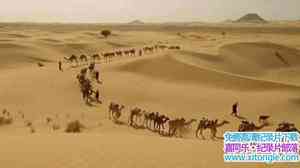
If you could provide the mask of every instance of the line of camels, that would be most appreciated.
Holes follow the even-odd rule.
[[[97,82],[102,84],[102,81],[99,80],[99,71],[95,70],[95,61],[97,60],[101,60],[101,58],[99,54],[95,54],[91,56],[91,61],[88,67],[82,68],[77,76],[76,76],[79,83],[81,94],[82,92],[82,97],[86,104],[91,105],[91,102],[94,101],[102,103],[99,99],[100,94],[98,90],[93,89],[92,80],[96,80]],[[123,50],[119,49],[114,52],[101,53],[103,59],[104,58],[105,62],[110,62],[113,57],[118,56],[135,56],[137,50],[139,51],[139,56],[141,56],[145,53],[154,53],[154,51],[169,49],[172,50],[180,50],[181,48],[182,47],[176,45],[172,45],[168,46],[163,44],[147,46],[139,49],[137,49],[132,48]],[[66,60],[71,63],[75,62],[78,63],[78,61],[77,56],[73,55],[71,57],[67,58],[65,57]],[[88,62],[88,59],[86,55],[82,54],[79,58],[81,62]],[[88,71],[90,76],[92,76],[92,79],[87,78]]]
[[[116,51],[104,52],[100,54],[94,54],[90,55],[90,60],[93,61],[98,61],[103,59],[106,63],[109,62],[111,62],[114,57],[131,56],[141,56],[144,54],[148,53],[152,53],[159,50],[163,50],[167,49],[172,50],[180,50],[181,48],[180,46],[176,45],[168,45],[170,46],[163,44],[157,44],[155,45],[147,46],[140,48],[119,49],[114,50]],[[78,64],[80,62],[78,61],[84,62],[88,62],[88,56],[84,54],[79,55],[81,56],[75,56],[77,55],[73,54],[69,57],[64,57],[64,60],[68,63],[74,63]]]
[[[158,112],[148,112],[137,107],[131,109],[128,119],[128,125],[134,128],[145,128],[153,131],[165,136],[171,136],[183,137],[183,134],[190,129],[192,123],[197,122],[196,119],[187,120],[183,118],[178,118],[172,119],[169,117]],[[141,56],[145,53],[151,53],[160,49],[174,49],[178,50],[181,48],[178,46],[155,45],[151,46],[147,46],[139,49],[135,49],[117,50],[113,52],[102,53],[101,56],[97,54],[91,56],[92,61],[88,68],[83,68],[77,76],[82,94],[83,98],[88,105],[91,100],[99,101],[99,91],[93,91],[92,81],[86,77],[88,70],[93,77],[99,82],[99,72],[97,76],[97,71],[94,70],[95,65],[95,60],[103,58],[108,63],[113,57],[118,56],[135,56],[137,51],[139,52],[139,56]],[[202,139],[205,139],[203,132],[205,130],[210,130],[210,139],[221,138],[217,136],[218,128],[230,123],[229,121],[224,120],[220,122],[219,120],[210,120],[206,118],[202,118],[198,123],[195,133],[197,139],[200,135]],[[269,125],[268,120],[269,116],[260,115],[258,120],[261,125],[257,125],[244,119],[239,123],[238,131],[242,132],[246,132],[257,131]],[[120,123],[119,118],[121,117],[123,109],[125,109],[125,106],[117,103],[111,102],[108,109],[109,113],[109,119],[111,119],[116,123]],[[288,131],[299,131],[293,123],[283,122],[278,125],[277,131],[287,132]],[[78,62],[77,58],[74,54],[69,58],[65,58],[72,62]],[[87,56],[81,54],[80,59],[82,61],[88,61]],[[95,98],[91,98],[93,94],[95,94]],[[240,119],[243,119],[238,116],[234,116]]]
[[[140,108],[136,107],[129,111],[128,125],[134,128],[145,128],[164,136],[174,137],[183,137],[183,134],[190,128],[192,123],[197,122],[197,120],[193,119],[187,120],[183,118],[179,118],[171,119],[165,115],[161,114],[158,112],[149,112]],[[230,123],[229,121],[225,120],[220,122],[218,119],[214,120],[210,120],[204,117],[198,122],[195,132],[195,137],[205,139],[203,132],[205,130],[210,130],[210,138],[214,140],[217,138],[220,139],[224,139],[221,137],[217,137],[218,128]],[[258,131],[261,129],[270,125],[268,120],[270,116],[261,115],[258,119],[260,125],[257,125],[252,122],[243,119],[239,125],[238,130],[240,132],[249,132]],[[108,118],[114,122],[119,124],[119,120],[122,114],[123,109],[125,109],[124,105],[112,102],[108,105]],[[275,130],[275,131],[280,132],[300,132],[295,126],[295,124],[287,122],[281,122]],[[168,123],[168,128],[166,131],[166,126]]]

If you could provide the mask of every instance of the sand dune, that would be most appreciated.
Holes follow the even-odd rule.
[[[29,45],[25,45],[16,43],[14,42],[10,42],[12,43],[0,43],[0,47],[2,54],[0,58],[1,62],[1,68],[10,67],[15,67],[22,66],[22,64],[30,64],[35,63],[39,61],[48,62],[51,60],[46,57],[42,58],[40,56],[43,52],[43,50],[41,50],[38,48],[33,47]]]
[[[217,71],[210,69],[192,65],[184,62],[180,62],[179,59],[175,59],[181,56],[169,56],[173,54],[171,52],[170,55],[144,60],[140,60],[130,63],[119,68],[120,71],[125,71],[138,73],[142,75],[145,75],[158,78],[162,80],[173,82],[179,82],[184,83],[188,82],[202,84],[219,88],[230,89],[253,90],[283,89],[295,89],[299,90],[300,87],[277,82],[266,81],[260,80],[254,78],[250,79],[245,76],[239,76],[226,73],[227,72]],[[204,59],[207,55],[203,55]],[[201,59],[201,57],[197,59]]]
[[[299,60],[300,55],[300,51],[296,49],[276,44],[270,43],[238,43],[236,44],[228,45],[221,48],[220,55],[222,55],[228,57],[234,57],[230,59],[238,59],[236,58],[244,59],[260,67],[262,67],[256,71],[259,71],[263,69],[265,70],[269,70],[288,67],[295,66],[299,65],[300,61]],[[276,56],[275,52],[279,52],[280,56]],[[254,52],[249,52],[251,51],[256,51]]]
[[[177,33],[167,31],[157,27],[139,27],[138,31],[133,31],[134,26],[127,28],[113,27],[118,35],[107,39],[99,38],[94,34],[100,27],[70,26],[63,25],[56,27],[44,25],[40,27],[34,26],[34,31],[24,30],[23,34],[32,38],[22,38],[15,36],[6,37],[8,33],[15,34],[12,30],[5,34],[1,33],[0,37],[11,41],[0,41],[0,110],[6,108],[14,118],[13,124],[0,127],[0,162],[2,166],[10,168],[33,167],[72,167],[76,168],[113,167],[187,167],[250,168],[254,167],[295,168],[300,164],[224,164],[222,156],[222,140],[213,141],[196,139],[193,134],[197,123],[192,124],[190,130],[181,138],[172,138],[162,137],[148,130],[131,128],[127,124],[130,109],[136,107],[165,114],[172,118],[183,117],[187,119],[207,117],[211,119],[227,120],[231,123],[218,129],[218,136],[222,136],[225,131],[236,130],[240,121],[230,116],[232,102],[239,101],[241,105],[241,115],[256,123],[258,115],[271,115],[271,126],[264,128],[263,131],[274,130],[279,122],[284,121],[294,122],[299,127],[300,90],[298,85],[300,66],[299,51],[294,46],[300,39],[296,36],[290,36],[289,27],[285,35],[282,27],[280,36],[269,27],[268,32],[272,34],[244,35],[244,30],[221,38],[219,31],[212,31],[208,28],[194,29],[189,28],[186,33],[196,34],[200,37],[214,38],[217,40],[198,40],[178,37]],[[179,51],[160,51],[140,57],[128,57],[116,58],[107,64],[97,62],[96,69],[100,71],[104,84],[95,84],[104,100],[103,104],[88,106],[83,102],[75,76],[85,64],[73,68],[68,64],[63,64],[64,72],[58,72],[57,61],[71,54],[89,54],[129,47],[138,47],[149,44],[154,44],[158,41],[181,45],[183,49]],[[125,125],[117,125],[107,119],[107,107],[110,101],[125,104],[125,110],[120,120]],[[86,127],[81,134],[72,135],[64,133],[67,123],[74,120],[80,120]],[[46,122],[47,117],[52,117],[61,128],[55,131]],[[36,133],[32,135],[30,128],[25,126],[25,121],[31,121]],[[172,31],[181,32],[186,29],[173,27]],[[45,67],[37,67],[36,62],[43,62]],[[213,30],[229,30],[221,26]],[[19,112],[24,113],[25,119],[20,117]],[[282,58],[275,55],[275,51],[279,52]],[[205,136],[209,138],[209,131],[205,131]],[[263,42],[267,37],[270,42]]]

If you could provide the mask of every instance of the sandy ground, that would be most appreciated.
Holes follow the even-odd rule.
[[[108,119],[108,104],[112,101],[126,105],[120,120],[127,124],[130,109],[137,107],[150,111],[157,111],[172,118],[183,117],[187,119],[200,119],[205,116],[211,119],[227,120],[231,123],[218,129],[218,137],[226,131],[236,131],[240,121],[230,116],[231,106],[235,101],[239,101],[241,115],[256,123],[259,115],[270,115],[271,126],[264,128],[263,131],[273,131],[279,122],[284,121],[294,122],[299,129],[300,97],[300,31],[296,31],[291,25],[271,26],[257,26],[238,29],[236,25],[231,30],[230,25],[221,25],[213,27],[173,27],[169,30],[162,26],[120,26],[108,26],[113,31],[113,35],[107,39],[102,38],[98,33],[104,26],[74,25],[26,25],[4,24],[0,29],[0,109],[8,109],[14,120],[12,124],[0,127],[0,167],[13,168],[29,167],[33,168],[48,167],[62,168],[131,167],[167,167],[190,167],[205,168],[209,167],[228,168],[272,167],[289,168],[300,167],[299,164],[224,164],[223,159],[223,140],[198,140],[193,136],[197,123],[193,124],[183,138],[174,138],[162,137],[150,131],[141,129],[137,130],[126,125],[115,124]],[[64,72],[58,72],[57,61],[66,56],[84,54],[90,55],[96,53],[131,47],[140,47],[158,42],[180,45],[183,49],[179,51],[161,51],[139,57],[130,57],[116,58],[110,63],[98,63],[95,68],[100,70],[103,85],[94,84],[100,90],[104,103],[88,107],[81,98],[76,76],[84,65],[73,69],[70,64],[63,64]],[[64,134],[67,123],[74,120],[80,120],[87,128],[80,134]],[[46,121],[46,117],[50,117],[62,128],[54,131]],[[31,128],[24,126],[26,121],[33,123]],[[46,66],[38,67],[36,62],[42,62]],[[274,56],[276,51],[280,53],[281,58]],[[209,138],[209,131],[205,131],[205,136]],[[225,36],[220,33],[223,31],[227,32]],[[35,133],[30,133],[33,128]]]

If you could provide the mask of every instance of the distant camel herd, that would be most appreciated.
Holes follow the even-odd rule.
[[[89,57],[91,61],[104,60],[106,63],[112,61],[112,59],[115,57],[130,56],[141,56],[144,54],[148,53],[152,53],[155,51],[168,49],[171,50],[180,50],[181,48],[180,46],[176,45],[172,45],[168,46],[163,44],[156,44],[158,45],[147,46],[140,48],[119,49],[118,49],[114,51],[106,52],[104,52],[100,54],[93,54]],[[82,53],[79,57],[73,54],[69,57],[64,57],[64,60],[69,63],[74,63],[78,64],[80,60],[82,62],[86,62],[89,60],[87,55],[83,54]]]
[[[198,121],[195,119],[187,120],[183,118],[179,118],[171,119],[165,115],[161,114],[158,112],[149,112],[140,108],[136,107],[129,111],[128,125],[134,128],[146,128],[165,136],[171,136],[169,137],[175,136],[182,137],[182,135],[190,126],[194,122]],[[217,138],[217,132],[218,128],[231,122],[224,120],[220,122],[218,119],[214,120],[210,120],[206,118],[202,118],[198,123],[195,133],[196,139],[200,135],[202,139],[206,139],[203,134],[203,131],[207,129],[210,130],[210,138],[213,139]],[[257,121],[262,124],[258,126],[253,123],[243,119],[239,125],[238,130],[240,132],[250,132],[257,131],[269,125],[268,118],[271,116],[260,115]],[[118,123],[120,118],[122,114],[122,110],[125,109],[125,106],[117,103],[111,102],[108,107],[108,114],[110,121],[112,118],[114,122]],[[286,122],[280,122],[278,126],[275,131],[280,132],[291,132],[295,131],[300,133],[300,132],[295,126],[295,124]],[[166,125],[168,126],[168,130],[164,130],[167,128]]]

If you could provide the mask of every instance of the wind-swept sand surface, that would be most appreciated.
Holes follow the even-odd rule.
[[[256,123],[259,115],[270,115],[270,126],[263,128],[262,131],[274,131],[279,122],[286,121],[294,123],[300,128],[300,31],[291,26],[281,27],[262,26],[256,27],[242,28],[224,26],[210,27],[203,26],[195,27],[174,26],[169,29],[162,25],[123,26],[89,25],[26,25],[4,24],[0,29],[0,109],[7,109],[13,119],[13,124],[0,126],[0,167],[13,168],[29,167],[33,168],[48,167],[92,168],[101,167],[141,167],[150,168],[159,167],[232,168],[272,167],[285,168],[300,167],[299,164],[229,164],[223,162],[223,141],[219,139],[214,141],[209,139],[210,131],[205,131],[206,140],[196,139],[194,133],[198,123],[193,123],[183,138],[164,137],[145,129],[135,129],[127,125],[130,108],[138,107],[150,111],[159,112],[173,118],[183,117],[188,120],[194,118],[198,120],[205,116],[211,119],[226,120],[231,123],[218,129],[217,135],[221,137],[225,131],[237,131],[240,120],[231,116],[231,106],[234,102],[240,101],[240,115]],[[95,85],[99,90],[104,102],[93,106],[87,106],[82,99],[76,75],[85,65],[73,68],[68,63],[63,63],[63,72],[58,71],[58,61],[73,54],[83,54],[90,55],[124,48],[139,47],[158,43],[159,42],[172,45],[179,45],[183,48],[179,51],[173,50],[159,51],[139,57],[129,57],[115,58],[109,63],[97,63],[96,67],[104,83]],[[111,101],[126,105],[120,120],[125,124],[118,125],[108,119],[108,106]],[[69,122],[77,119],[86,127],[81,134],[68,134],[63,132]],[[100,36],[99,31],[106,28],[112,29],[113,34],[107,39]],[[54,126],[45,121],[49,117],[53,119],[53,123],[61,128],[56,130],[50,129]],[[44,63],[44,67],[37,66],[38,62]],[[220,33],[226,31],[225,37]]]

